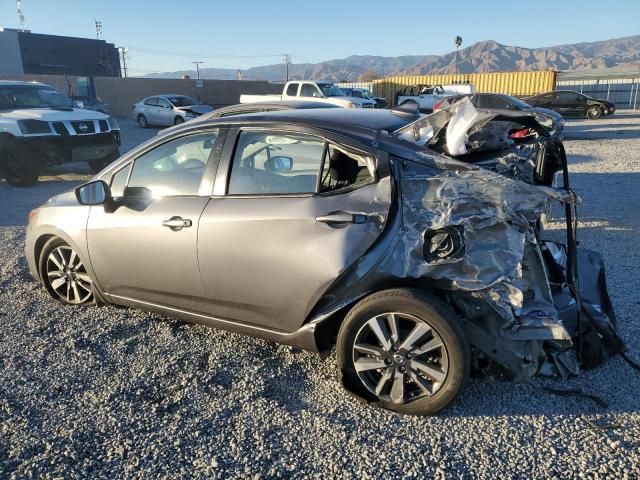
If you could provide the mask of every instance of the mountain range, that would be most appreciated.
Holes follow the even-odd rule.
[[[524,70],[529,71],[545,70],[602,72],[607,71],[640,71],[640,35],[600,41],[536,48],[528,48],[504,45],[492,40],[478,42],[458,51],[458,72],[465,73]],[[359,55],[317,63],[289,64],[289,79],[301,79],[335,81],[356,81],[365,72],[373,71],[379,76],[439,74],[454,73],[456,68],[456,51],[441,55],[409,55],[394,57]],[[281,63],[250,68],[242,71],[219,68],[200,68],[200,77],[204,79],[236,79],[240,75],[242,79],[281,81],[285,75],[285,66]],[[179,78],[184,75],[197,76],[194,70],[179,71],[149,74],[144,76],[155,78]]]

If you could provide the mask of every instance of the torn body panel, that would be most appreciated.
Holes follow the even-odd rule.
[[[386,230],[374,247],[336,281],[316,310],[315,321],[320,321],[367,293],[391,284],[410,282],[436,292],[450,303],[464,320],[469,340],[475,349],[507,369],[515,378],[525,378],[539,373],[565,376],[579,373],[580,368],[597,365],[622,345],[615,333],[615,320],[606,289],[603,266],[597,254],[576,249],[575,230],[571,214],[577,201],[566,180],[564,189],[551,188],[553,176],[564,165],[566,177],[566,158],[561,142],[547,136],[531,117],[492,115],[488,112],[476,112],[470,103],[462,101],[450,109],[425,117],[395,133],[398,138],[427,148],[412,158],[392,158],[395,202]],[[541,240],[540,217],[550,202],[564,203],[567,213],[567,245]],[[510,138],[510,131],[525,128],[535,132],[520,142]],[[591,327],[587,326],[585,310],[598,324]]]

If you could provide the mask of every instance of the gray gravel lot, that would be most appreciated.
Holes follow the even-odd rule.
[[[485,377],[471,380],[454,406],[439,417],[421,418],[395,415],[360,404],[342,391],[335,370],[335,355],[323,361],[312,354],[298,353],[271,343],[124,308],[75,308],[58,305],[30,278],[23,254],[24,225],[28,211],[53,195],[89,177],[81,165],[53,171],[35,187],[21,191],[0,183],[0,478],[274,478],[640,478],[640,375],[616,357],[597,369],[565,382],[539,379],[518,383]],[[640,193],[640,115],[621,111],[613,118],[568,122],[566,147],[570,157],[573,184],[582,198],[579,239],[583,245],[604,253],[610,291],[619,319],[620,331],[636,358],[640,357]],[[607,410],[582,397],[556,397],[543,388],[581,388],[610,403]],[[123,119],[123,138],[129,148],[156,132],[139,129]]]

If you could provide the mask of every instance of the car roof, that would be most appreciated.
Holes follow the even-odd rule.
[[[53,88],[50,85],[39,82],[32,81],[28,81],[6,80],[0,80],[0,86],[4,86],[25,85],[30,85],[45,86]]]
[[[419,119],[419,115],[404,114],[390,110],[358,109],[337,108],[333,109],[317,108],[254,113],[211,119],[205,122],[213,124],[223,123],[234,124],[288,123],[303,126],[313,127],[341,134],[352,135],[360,137],[375,138],[379,131],[393,132]]]

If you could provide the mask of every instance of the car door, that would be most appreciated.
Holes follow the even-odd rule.
[[[90,260],[98,282],[104,291],[116,301],[132,301],[174,307],[193,311],[200,309],[204,296],[197,258],[197,232],[199,218],[209,199],[212,185],[209,159],[218,135],[218,129],[191,133],[163,141],[142,152],[117,171],[110,179],[114,205],[92,207],[87,227],[87,238]]]
[[[153,124],[157,124],[159,120],[157,113],[158,107],[158,97],[151,97],[146,99],[143,103],[142,112],[146,118],[148,123]]]
[[[174,123],[175,112],[174,111],[173,106],[169,101],[169,100],[163,97],[159,97],[158,100],[157,114],[158,116],[158,124],[163,125],[173,125]]]
[[[577,93],[572,91],[559,91],[555,93],[555,102],[556,106],[555,110],[563,115],[572,116],[579,114],[579,98]]]
[[[256,129],[241,129],[237,135],[230,133],[220,165],[212,200],[205,209],[199,227],[198,256],[205,293],[210,300],[211,316],[290,333],[298,329],[315,304],[336,278],[365,253],[381,233],[389,210],[391,189],[389,176],[378,180],[375,168],[378,159],[370,152],[363,152],[309,133]],[[338,159],[345,160],[341,167]]]
[[[554,101],[555,96],[553,92],[543,94],[539,95],[528,100],[528,103],[533,106],[542,107],[552,109],[557,111],[557,108],[555,104],[555,99]]]

